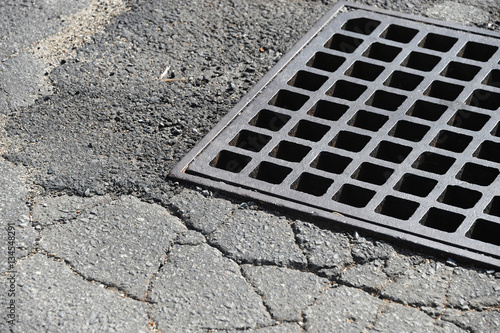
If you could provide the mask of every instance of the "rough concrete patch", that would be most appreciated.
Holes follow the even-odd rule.
[[[218,332],[223,333],[221,332],[228,333],[300,333],[304,332],[299,324],[293,323],[283,323],[278,325],[267,327],[255,329],[251,329],[242,331],[240,330],[221,331],[215,330],[217,331],[210,331],[215,333]]]
[[[178,218],[172,216],[163,208],[157,205],[144,203],[133,197],[122,197],[121,199],[98,207],[87,217],[80,217],[71,223],[53,226],[49,229],[42,231],[41,247],[57,257],[67,260],[81,274],[86,278],[94,280],[120,288],[138,299],[143,299],[148,289],[150,279],[163,261],[167,250],[179,234],[187,230]],[[74,211],[75,207],[67,206],[65,210]]]
[[[112,332],[147,332],[147,320],[146,313],[148,306],[147,304],[123,297],[113,291],[105,289],[101,285],[86,281],[74,274],[72,270],[62,262],[57,262],[37,253],[32,257],[22,261],[19,265],[18,284],[18,296],[16,300],[18,308],[19,323],[14,326],[14,332],[38,332],[42,331],[53,332]]]
[[[426,10],[425,14],[433,18],[443,19],[447,21],[452,21],[460,23],[466,25],[479,24],[483,24],[488,22],[490,17],[487,11],[481,9],[474,6],[464,4],[451,1],[446,1],[443,3],[434,5]]]
[[[151,316],[158,325],[158,329],[163,332],[176,332],[199,331],[203,329],[244,329],[273,324],[260,298],[241,275],[239,266],[232,261],[223,257],[219,251],[205,244],[196,246],[174,245],[164,266],[153,281],[153,288],[151,294],[151,299],[154,303]]]
[[[443,315],[441,319],[452,323],[463,329],[474,333],[493,332],[500,332],[500,312],[496,311],[480,311],[482,312],[470,311],[464,312],[452,309],[447,309]]]
[[[383,263],[378,261],[376,262],[372,262],[362,265],[357,265],[351,268],[346,269],[340,276],[341,277],[337,280],[341,283],[351,286],[364,289],[369,289],[375,291],[381,290],[387,281],[387,276],[383,272]]]

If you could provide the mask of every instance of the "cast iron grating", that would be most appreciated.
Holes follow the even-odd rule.
[[[380,10],[346,3],[339,3],[292,49],[193,151],[188,154],[171,173],[174,178],[183,179],[376,232],[500,267],[500,34]]]

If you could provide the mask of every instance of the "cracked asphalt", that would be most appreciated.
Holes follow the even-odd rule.
[[[10,0],[0,2],[0,314],[0,332],[412,332],[500,332],[500,272],[427,252],[328,224],[173,181],[166,177],[169,171],[336,1],[128,0]],[[421,0],[403,1],[365,0],[358,3],[500,31],[500,8],[496,0],[430,1]]]

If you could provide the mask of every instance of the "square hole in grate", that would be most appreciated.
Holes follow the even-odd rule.
[[[259,152],[271,139],[271,137],[266,135],[261,134],[246,130],[243,130],[237,134],[229,143],[229,145],[238,147],[239,148],[255,152]]]
[[[500,106],[500,94],[494,92],[488,91],[481,89],[476,89],[470,96],[465,103],[472,106],[492,110],[497,110]]]
[[[390,62],[394,60],[401,51],[403,49],[396,47],[376,42],[370,45],[368,49],[363,53],[363,56],[382,61],[386,62]]]
[[[430,152],[423,152],[412,165],[412,167],[421,170],[433,173],[442,175],[446,173],[454,163],[456,159],[451,157],[438,154]]]
[[[354,116],[348,123],[348,125],[376,132],[385,124],[389,117],[375,113],[363,110],[359,110]]]
[[[338,192],[333,196],[333,200],[348,205],[359,208],[365,207],[368,204],[375,194],[375,191],[360,187],[349,184],[344,184]]]
[[[459,85],[449,83],[441,81],[433,81],[429,87],[424,91],[424,95],[430,96],[436,98],[452,101],[456,99],[460,94],[463,91],[464,87]]]
[[[490,45],[470,41],[458,52],[457,56],[470,59],[479,61],[484,62],[488,61],[493,55],[497,51],[498,47]]]
[[[442,130],[438,134],[430,143],[431,146],[459,153],[463,152],[472,140],[472,137],[450,131]]]
[[[394,189],[398,191],[415,195],[421,197],[425,197],[433,190],[437,183],[437,180],[419,176],[412,174],[407,173],[403,176],[395,186]]]
[[[407,97],[403,95],[396,94],[381,90],[377,90],[366,102],[366,105],[372,106],[378,108],[390,111],[396,111],[399,107],[406,99]]]
[[[458,110],[448,122],[449,125],[470,130],[474,131],[478,131],[482,129],[485,124],[487,123],[490,118],[490,116],[469,111],[465,110]]]
[[[281,90],[269,101],[269,105],[274,105],[274,106],[286,109],[293,111],[297,111],[306,103],[309,98],[308,96],[296,93],[286,90]]]
[[[306,146],[287,141],[281,141],[269,154],[269,156],[281,159],[292,162],[299,162],[310,152],[311,148]]]
[[[400,64],[403,66],[427,72],[431,71],[439,62],[441,59],[440,57],[419,52],[411,52],[410,55]]]
[[[361,61],[356,61],[345,73],[345,75],[350,76],[369,81],[373,81],[384,71],[384,67],[368,63]]]
[[[209,165],[216,168],[228,171],[234,173],[238,173],[251,161],[251,157],[224,150],[221,150],[217,155],[210,163]]]
[[[431,121],[437,121],[447,109],[447,106],[433,103],[426,101],[421,100],[417,100],[407,112],[407,115]]]
[[[403,90],[410,91],[414,90],[422,81],[424,77],[400,71],[394,71],[391,75],[384,83],[384,85]]]
[[[452,78],[465,81],[471,81],[481,69],[480,67],[466,64],[458,62],[452,61],[446,67],[440,74],[443,76]]]
[[[301,70],[296,73],[288,83],[289,85],[293,86],[307,90],[314,91],[318,90],[323,84],[327,81],[328,77]]]
[[[490,221],[482,219],[477,219],[474,223],[471,228],[466,234],[467,237],[483,242],[489,243],[495,245],[500,246],[500,237],[497,235],[500,235],[500,224]]]
[[[292,117],[275,112],[263,109],[255,116],[250,120],[249,124],[253,126],[270,130],[275,132],[280,130],[290,119]]]
[[[346,131],[341,131],[329,144],[330,146],[350,151],[354,152],[358,152],[362,150],[370,140],[369,136],[362,135]]]
[[[491,134],[495,136],[500,137],[500,122],[499,122],[492,131]]]
[[[352,37],[341,34],[334,34],[326,44],[324,45],[325,47],[346,53],[353,53],[359,46],[363,41],[362,39]]]
[[[446,52],[450,50],[457,41],[459,39],[443,35],[432,33],[428,33],[422,40],[419,44],[420,47],[434,50],[442,52]]]
[[[474,207],[477,202],[479,201],[482,196],[480,192],[458,186],[453,186],[449,185],[445,190],[438,199],[438,201],[446,204],[466,209]]]
[[[251,172],[249,176],[256,179],[269,183],[274,184],[279,184],[283,182],[283,181],[293,169],[275,164],[269,162],[263,161]]]
[[[343,31],[344,30],[350,31],[366,35],[370,35],[380,24],[381,22],[376,20],[365,18],[357,18],[355,19],[351,19],[346,22],[342,27]]]
[[[358,180],[369,183],[377,185],[383,185],[390,177],[395,170],[388,168],[370,163],[364,161],[360,166],[353,174],[351,177]]]
[[[308,114],[316,117],[328,120],[335,121],[339,120],[344,114],[348,109],[349,107],[345,105],[327,101],[323,100],[319,100],[308,112]]]
[[[338,80],[326,93],[327,95],[351,101],[353,101],[360,97],[367,88],[367,87],[362,85],[343,80]]]
[[[403,43],[409,43],[415,36],[418,32],[418,30],[394,24],[391,24],[380,36],[380,37],[391,40]]]
[[[472,163],[466,163],[458,173],[456,178],[463,181],[483,186],[487,186],[491,184],[497,177],[499,173],[500,173],[498,169],[493,168]]]
[[[329,131],[330,127],[325,125],[305,120],[301,120],[290,130],[289,135],[307,140],[316,142],[322,139],[323,136]]]
[[[412,150],[412,148],[398,144],[387,141],[382,141],[375,149],[370,155],[371,156],[380,159],[399,164],[404,161],[404,160]]]
[[[491,86],[496,87],[500,87],[500,70],[496,69],[494,70],[492,70],[483,81],[482,83]]]
[[[332,153],[326,152],[321,152],[313,161],[310,166],[317,169],[336,174],[342,174],[347,166],[352,162],[351,158]]]
[[[500,143],[496,143],[491,141],[484,141],[475,152],[473,156],[478,158],[488,160],[494,162],[500,163]]]
[[[345,62],[346,58],[321,52],[316,52],[312,58],[306,63],[307,66],[319,69],[330,72],[334,72]]]
[[[484,211],[486,214],[493,215],[499,217],[500,217],[500,196],[495,196],[489,204]]]
[[[320,196],[324,195],[333,182],[333,180],[328,178],[321,177],[316,175],[305,172],[301,174],[297,180],[291,185],[291,189],[302,192],[310,194],[316,196]]]
[[[380,205],[375,210],[377,213],[403,220],[407,220],[414,214],[416,210],[419,206],[419,203],[391,196],[386,196]]]
[[[430,128],[429,126],[419,124],[407,121],[401,120],[390,130],[389,135],[410,141],[417,142],[423,138]]]
[[[432,207],[424,216],[420,222],[420,224],[428,227],[446,232],[455,232],[461,224],[465,218],[463,215],[456,213]]]

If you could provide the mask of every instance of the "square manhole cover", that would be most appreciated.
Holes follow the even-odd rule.
[[[173,177],[319,216],[333,221],[384,234],[449,253],[500,267],[500,34],[482,30],[461,27],[346,3],[339,3],[301,40],[171,172]]]

